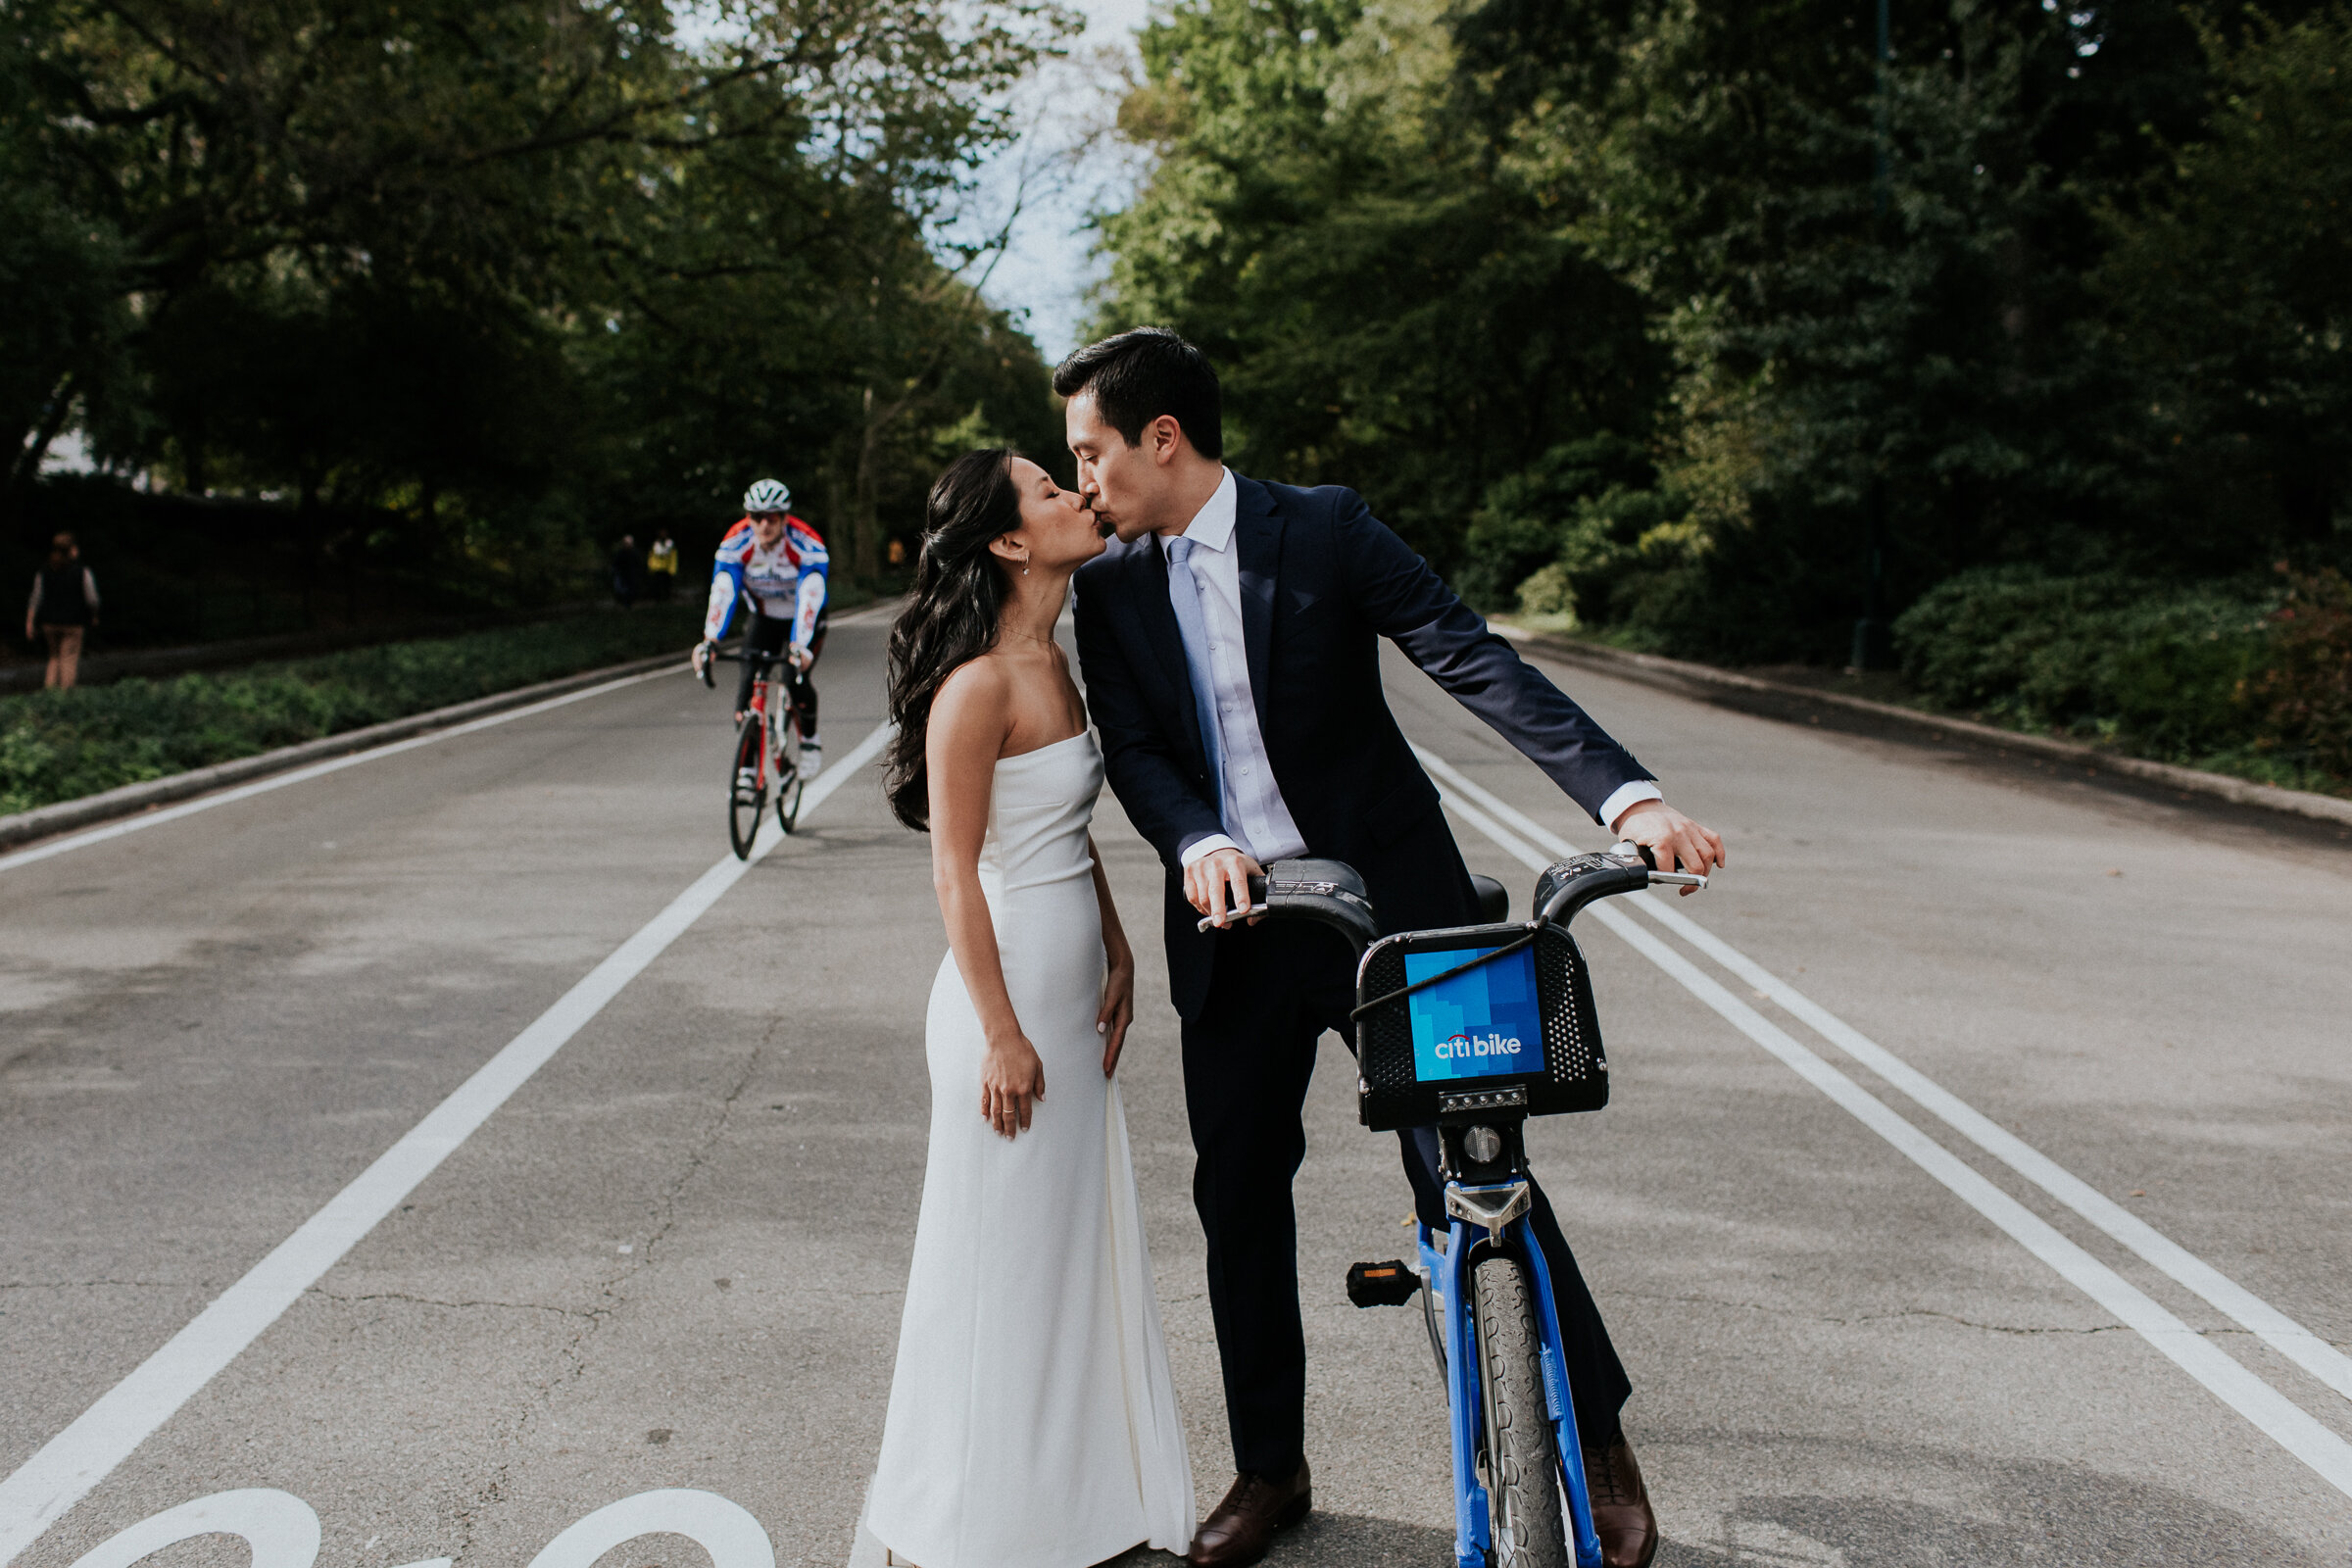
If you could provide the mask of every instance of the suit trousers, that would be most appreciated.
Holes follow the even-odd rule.
[[[1189,1120],[1197,1154],[1194,1196],[1206,1240],[1207,1280],[1237,1470],[1270,1477],[1294,1475],[1302,1458],[1305,1357],[1298,1293],[1294,1179],[1306,1150],[1301,1115],[1321,1035],[1335,1029],[1352,1048],[1353,956],[1339,936],[1319,927],[1279,923],[1220,933],[1208,995],[1199,1017],[1183,1021],[1182,1046]],[[1532,1224],[1552,1277],[1580,1440],[1589,1446],[1614,1439],[1631,1384],[1541,1186],[1533,1194]],[[1412,1128],[1399,1134],[1403,1164],[1421,1222],[1446,1230],[1436,1130]]]

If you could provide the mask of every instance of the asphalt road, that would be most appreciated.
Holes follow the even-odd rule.
[[[923,1002],[943,946],[922,841],[893,825],[866,771],[731,884],[721,816],[725,699],[667,675],[28,863],[0,860],[0,1518],[40,1508],[70,1427],[89,1489],[15,1559],[64,1568],[139,1522],[224,1492],[193,1525],[257,1535],[256,1568],[308,1568],[305,1504],[332,1568],[391,1568],[440,1558],[510,1568],[747,1568],[762,1531],[781,1564],[842,1563],[878,1438],[924,1154]],[[1627,911],[1586,932],[1616,1086],[1607,1111],[1539,1123],[1531,1142],[1637,1384],[1627,1421],[1662,1515],[1666,1565],[2334,1564],[2351,1558],[2352,1410],[2352,846],[2330,831],[2085,783],[1972,752],[1756,718],[1565,670],[1558,677],[1732,845],[1730,873],[1673,908],[1699,931]],[[1437,1386],[1416,1310],[1353,1310],[1340,1288],[1348,1262],[1405,1250],[1407,1198],[1391,1141],[1355,1127],[1348,1060],[1334,1041],[1312,1097],[1301,1207],[1318,1513],[1277,1547],[1275,1564],[1446,1563],[1451,1515]],[[1127,1095],[1151,1236],[1204,1507],[1228,1477],[1165,977],[1148,953]],[[1465,854],[1524,899],[1550,834],[1592,848],[1600,836],[1525,762],[1412,670],[1392,662],[1393,704],[1448,791]],[[882,622],[839,624],[819,679],[836,761],[879,722]],[[1150,929],[1158,868],[1106,796],[1097,830],[1132,923]],[[243,1564],[247,1546],[219,1533],[163,1546],[164,1568]],[[274,1254],[283,1311],[229,1289]],[[516,1084],[489,1077],[555,1041],[553,1055]]]

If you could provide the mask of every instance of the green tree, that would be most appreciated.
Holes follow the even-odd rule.
[[[0,487],[22,499],[55,439],[76,414],[106,407],[122,374],[121,349],[129,321],[122,298],[124,250],[120,234],[106,221],[80,212],[61,196],[39,139],[38,94],[20,39],[0,46],[0,431],[16,439]]]
[[[53,216],[0,244],[0,269],[61,280],[47,295],[12,298],[6,321],[19,386],[0,386],[23,452],[71,408],[112,462],[188,490],[288,493],[323,520],[367,508],[398,517],[406,553],[515,569],[587,559],[590,533],[731,503],[749,469],[836,465],[844,442],[865,441],[864,387],[913,381],[958,404],[906,403],[912,421],[961,418],[971,402],[945,368],[1016,359],[998,323],[925,246],[926,225],[1009,130],[1004,92],[1073,23],[1043,0],[733,0],[700,14],[692,42],[661,0],[604,0],[557,8],[485,0],[0,0],[5,168],[29,172],[26,211]],[[102,376],[91,351],[119,341],[126,370]],[[347,530],[318,548],[376,549]],[[78,345],[88,366],[70,365],[51,344]],[[121,393],[101,409],[83,387]]]
[[[1139,200],[1103,224],[1113,263],[1101,326],[1159,321],[1192,336],[1220,363],[1234,461],[1273,478],[1352,485],[1419,549],[1451,566],[1489,487],[1602,431],[1641,439],[1657,399],[1665,360],[1645,335],[1640,298],[1589,259],[1521,184],[1498,175],[1493,150],[1455,101],[1456,51],[1441,0],[1205,0],[1172,9],[1143,33],[1144,82],[1122,109],[1122,126],[1159,155]],[[1490,570],[1471,584],[1485,599],[1506,598],[1510,585]]]
[[[2129,193],[2141,221],[2194,205],[2167,148],[2206,146],[2217,49],[2167,0],[2058,7],[2032,0],[1951,0],[1895,7],[1890,60],[1881,70],[1867,8],[1810,0],[1191,0],[1145,33],[1146,75],[1124,122],[1160,159],[1139,201],[1103,225],[1114,262],[1103,325],[1161,319],[1197,337],[1223,363],[1245,460],[1295,476],[1354,481],[1482,602],[1495,604],[1538,566],[1583,616],[1652,644],[1734,660],[1843,658],[1876,526],[1886,539],[1884,618],[1952,572],[2008,562],[2150,574],[2245,566],[2246,528],[2187,492],[2170,440],[2191,398],[2150,416],[2149,365],[2169,354],[2205,375],[2230,348],[2230,396],[2296,428],[2297,453],[2334,463],[2317,432],[2344,423],[2317,388],[2336,307],[2318,292],[2348,274],[2317,234],[2348,163],[2326,131],[2333,43],[2296,33],[2298,110],[2274,142],[2313,154],[2294,185],[2251,179],[2232,190],[2311,231],[2268,258],[2301,278],[2260,332],[2209,310],[2211,353],[2151,331],[2193,309],[2141,272],[2101,274],[2118,227],[2098,215]],[[2270,231],[2218,204],[2202,227],[2254,251]],[[2184,269],[2178,237],[2165,264],[2225,288],[2226,257]],[[1642,449],[1634,462],[1591,462],[1614,441]],[[2299,414],[2278,369],[2294,344]],[[2225,433],[2243,442],[2257,421],[2243,410]],[[2280,434],[2264,463],[2287,473]]]
[[[2208,23],[2200,34],[2214,76],[2212,118],[2203,138],[2166,147],[2163,165],[2105,208],[2115,247],[2096,275],[2134,367],[2159,392],[2155,449],[2184,495],[2236,538],[2285,552],[2336,544],[2352,494],[2352,9],[2339,3],[2288,24],[2256,14],[2249,35],[2235,42]]]

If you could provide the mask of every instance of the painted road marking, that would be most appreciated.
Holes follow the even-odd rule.
[[[2337,1394],[2352,1399],[2352,1358],[2146,1223],[1688,916],[1663,898],[1641,898],[1630,902],[1904,1094],[1954,1130],[2267,1343]],[[1453,789],[1541,849],[1562,858],[1575,852],[1572,846],[1432,754],[1422,759]]]
[[[604,1506],[564,1531],[533,1559],[530,1568],[588,1568],[606,1553],[628,1541],[652,1534],[676,1534],[693,1540],[708,1552],[713,1568],[776,1568],[772,1544],[763,1528],[748,1510],[715,1493],[684,1489],[670,1489],[640,1494]]]
[[[678,672],[679,666],[627,676],[435,731],[301,767],[158,810],[144,812],[102,826],[0,857],[0,872],[172,821],[203,811],[454,738],[464,736]]]
[[[772,1542],[751,1512],[722,1495],[695,1489],[665,1489],[631,1495],[602,1507],[565,1529],[533,1558],[530,1568],[587,1568],[612,1548],[650,1534],[681,1535],[705,1548],[714,1568],[776,1568]],[[166,1547],[208,1534],[227,1534],[244,1538],[252,1552],[252,1568],[314,1568],[323,1534],[316,1511],[302,1499],[274,1489],[247,1489],[215,1494],[186,1502],[126,1528],[78,1559],[73,1568],[125,1568]],[[406,1568],[451,1568],[453,1558],[441,1557],[409,1564]]]
[[[247,1489],[214,1494],[173,1507],[122,1530],[78,1559],[73,1568],[128,1568],[148,1555],[185,1541],[212,1534],[233,1534],[248,1543],[252,1568],[313,1568],[323,1535],[318,1515],[306,1501],[275,1489]]]
[[[1746,1004],[1622,910],[1598,902],[1586,910],[1717,1013],[1836,1102],[2143,1339],[2339,1492],[2352,1498],[2352,1445],[2329,1429],[1846,1076]],[[1422,751],[1422,760],[1454,787],[1444,803],[1448,810],[1529,868],[1541,871],[1558,858],[1528,843],[1466,799],[1474,792],[1494,801],[1441,759]]]
[[[0,1485],[0,1568],[14,1559],[209,1383],[487,1120],[509,1098],[786,836],[765,837],[748,859],[724,857],[514,1039],[309,1220]],[[886,721],[807,788],[802,810],[810,813],[878,753],[896,728]]]

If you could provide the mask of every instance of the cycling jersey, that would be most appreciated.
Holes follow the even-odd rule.
[[[714,642],[726,635],[738,609],[747,599],[756,612],[792,621],[792,646],[805,650],[814,632],[817,616],[827,598],[827,550],[821,538],[806,521],[790,514],[774,547],[761,547],[748,515],[732,526],[717,547],[704,637]]]

